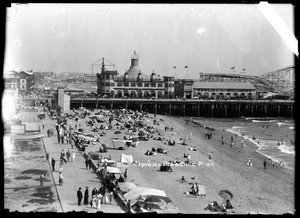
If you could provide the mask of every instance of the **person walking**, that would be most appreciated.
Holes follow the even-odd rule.
[[[59,185],[62,186],[63,184],[63,179],[62,172],[59,172],[59,177],[58,182],[59,180]]]
[[[266,169],[267,163],[265,159],[264,159],[263,163],[264,169]]]
[[[93,164],[91,157],[90,158],[89,156],[88,161],[89,171],[92,167],[92,163]]]
[[[60,159],[64,161],[66,164],[67,162],[66,158],[65,160],[66,153],[65,155],[64,149],[62,149]]]
[[[59,172],[62,172],[63,168],[63,161],[64,160],[60,159],[60,163],[59,164],[60,168]]]
[[[67,158],[68,163],[71,155],[69,149],[66,154]]]
[[[52,171],[55,171],[55,164],[56,160],[55,162],[54,158],[51,159]]]
[[[94,196],[93,194],[91,202],[91,206],[92,208],[96,208],[97,203],[97,199],[95,194]]]
[[[42,172],[39,179],[40,181],[40,185],[43,186],[43,182],[44,178],[45,178],[43,173]]]
[[[80,207],[81,203],[83,196],[81,191],[81,187],[80,186],[77,192],[78,204]]]
[[[102,195],[99,193],[96,195],[96,206],[97,210],[100,210],[101,208]]]
[[[75,160],[75,153],[76,152],[72,151],[72,162],[76,161]]]
[[[89,191],[87,186],[86,189],[84,193],[84,204],[87,205],[88,205],[89,197]]]
[[[87,171],[88,169],[89,163],[89,159],[87,157],[85,161],[86,169]]]
[[[64,144],[64,135],[62,134],[60,135],[61,139],[61,143]]]
[[[57,135],[58,143],[60,143],[60,136],[59,131],[57,131]]]

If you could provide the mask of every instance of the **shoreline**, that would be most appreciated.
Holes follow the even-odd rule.
[[[243,139],[244,143],[244,147],[252,150],[263,156],[264,159],[266,159],[270,158],[271,160],[276,162],[279,163],[279,161],[274,157],[270,155],[264,154],[264,153],[259,151],[259,150],[261,147],[256,144],[255,140],[248,137],[244,136],[238,132],[230,131],[228,130],[230,129],[224,129],[225,131],[222,131],[209,126],[202,125],[199,120],[195,121],[193,119],[193,123],[197,129],[197,127],[200,127],[207,129],[205,130],[212,131],[210,130],[215,131],[224,132],[226,131],[226,135],[233,135],[237,134],[238,136],[238,140],[235,140],[241,142]],[[295,171],[295,168],[285,166],[288,164],[286,162],[282,162],[284,163],[284,167],[280,170],[286,170]],[[245,142],[249,142],[247,144],[246,146]],[[179,117],[174,117],[177,118]],[[220,139],[219,141],[221,141]],[[235,144],[236,146],[236,143]]]
[[[253,149],[256,152],[264,157],[264,159],[270,159],[274,162],[278,164],[281,162],[275,157],[271,155],[266,154],[263,152],[259,150],[263,148],[263,146],[259,146],[256,141],[258,141],[257,139],[253,139],[249,136],[251,135],[245,135],[243,136],[240,132],[236,131],[233,131],[229,129],[225,129],[222,131],[209,126],[202,125],[199,120],[195,121],[193,120],[194,125],[196,125],[196,127],[202,127],[208,130],[210,130],[222,132],[227,132],[226,135],[238,135],[238,139],[239,145],[242,140],[244,141],[244,147]],[[283,165],[284,163],[282,170],[286,170],[295,171],[295,164],[293,164],[293,167],[286,166],[290,164],[284,161],[283,160]],[[250,145],[248,147],[245,143],[245,142],[249,142],[246,144]],[[194,118],[199,119],[198,117],[192,117],[194,120]],[[289,154],[287,153],[281,151],[282,153]],[[269,118],[266,120],[270,120]],[[274,119],[272,120],[276,120],[278,119]],[[237,144],[235,143],[234,143],[235,145]]]

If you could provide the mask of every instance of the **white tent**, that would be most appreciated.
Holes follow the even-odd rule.
[[[121,154],[121,161],[119,162],[127,164],[133,163],[133,155],[129,155]]]
[[[141,197],[149,195],[165,196],[165,197],[167,196],[165,192],[162,190],[155,189],[142,187],[139,187],[130,191],[123,195],[126,200],[133,200],[139,198],[141,195]]]

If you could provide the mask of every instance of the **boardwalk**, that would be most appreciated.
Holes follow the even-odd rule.
[[[85,165],[85,160],[80,151],[76,148],[72,149],[70,144],[58,144],[57,139],[56,132],[52,138],[47,138],[46,132],[49,127],[55,129],[55,121],[53,121],[46,115],[45,124],[45,128],[46,129],[42,130],[45,136],[44,141],[45,149],[49,154],[49,161],[53,157],[56,161],[56,165],[55,169],[56,171],[52,173],[54,179],[62,209],[63,212],[76,211],[97,212],[97,210],[89,205],[84,205],[78,206],[77,201],[77,196],[76,192],[80,186],[84,195],[85,186],[89,186],[89,194],[91,200],[91,191],[95,186],[98,190],[100,186],[100,181],[96,175],[92,170],[86,170]],[[59,167],[58,165],[61,149],[73,151],[75,152],[75,161],[63,165],[63,172],[64,182],[63,186],[58,186],[58,173]],[[114,199],[113,204],[101,204],[101,211],[107,213],[125,213],[117,204]]]

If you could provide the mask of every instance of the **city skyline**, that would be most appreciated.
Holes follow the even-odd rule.
[[[207,73],[246,73],[246,75],[260,75],[289,66],[294,64],[294,55],[284,41],[255,5],[233,4],[216,5],[210,4],[146,4],[48,4],[30,4],[22,5],[12,4],[12,7],[7,9],[7,19],[5,61],[4,70],[23,70],[65,72],[79,72],[92,74],[92,64],[103,57],[116,65],[116,69],[121,76],[130,66],[130,58],[135,50],[140,57],[139,64],[144,74],[149,75],[153,72],[162,76],[171,76],[175,74],[181,78],[187,77],[197,79],[200,72]],[[289,4],[272,4],[273,8],[283,20],[292,32],[294,33],[293,6]],[[100,65],[97,72],[94,67],[94,73],[100,72]]]

